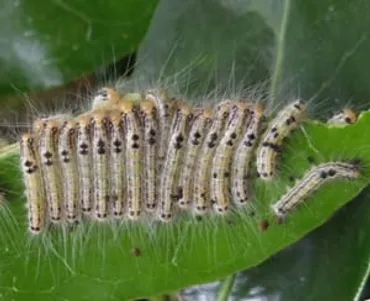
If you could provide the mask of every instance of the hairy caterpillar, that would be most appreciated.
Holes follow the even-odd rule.
[[[38,149],[35,139],[31,134],[24,134],[21,138],[20,143],[21,167],[23,172],[24,182],[26,190],[27,204],[28,209],[29,227],[31,233],[37,234],[45,227],[46,211],[46,203],[40,168],[40,160],[37,153]]]
[[[300,204],[314,192],[327,182],[340,178],[353,180],[357,178],[361,175],[361,171],[359,163],[333,162],[327,162],[314,167],[305,174],[302,179],[295,184],[293,188],[289,189],[285,195],[276,203],[271,206],[274,212],[279,218],[283,218]]]
[[[120,105],[119,109],[122,111],[122,118],[125,135],[125,140],[126,148],[125,159],[127,171],[126,173],[127,193],[128,213],[128,217],[135,220],[139,218],[141,213],[142,195],[141,175],[142,171],[142,148],[143,148],[141,128],[138,113],[138,109],[130,99],[125,100]]]
[[[39,136],[40,161],[41,173],[43,176],[43,180],[45,191],[45,195],[49,210],[49,215],[52,222],[59,222],[62,218],[62,201],[63,199],[61,194],[62,190],[59,171],[60,169],[60,165],[58,159],[58,142],[60,133],[61,123],[59,119],[50,119],[48,120],[39,120],[40,135]]]
[[[261,179],[266,180],[270,180],[274,178],[276,174],[276,161],[277,155],[280,151],[283,140],[296,128],[300,125],[305,116],[306,105],[300,100],[298,100],[283,108],[271,122],[268,128],[263,135],[261,142],[257,150],[257,172]]]
[[[29,207],[31,233],[39,232],[50,222],[56,220],[74,222],[90,218],[100,220],[120,219],[139,220],[144,214],[167,223],[180,213],[178,209],[187,210],[196,215],[201,215],[208,211],[225,214],[232,206],[245,204],[253,192],[254,164],[262,180],[270,179],[275,173],[276,153],[289,133],[296,128],[305,117],[305,104],[301,101],[292,102],[279,112],[262,134],[261,124],[267,117],[261,104],[236,100],[223,101],[214,108],[193,107],[184,101],[175,100],[163,92],[129,93],[122,95],[110,88],[100,89],[92,102],[91,110],[75,117],[62,115],[42,120],[34,125],[32,134],[36,141],[46,141],[40,147],[32,146],[21,153],[22,163],[31,158],[34,165],[41,165],[46,146],[57,156],[56,166],[61,166],[61,174],[56,170],[49,172],[43,168],[33,177],[23,168]],[[45,186],[44,180],[51,175],[53,180]],[[45,208],[55,208],[48,214],[44,213]],[[35,204],[43,204],[40,209],[35,211]],[[57,197],[50,198],[51,193],[59,193]],[[40,188],[38,194],[33,190]],[[62,184],[61,176],[65,179]],[[42,221],[35,224],[35,220]]]
[[[205,137],[205,133],[207,133],[212,123],[213,114],[213,110],[210,108],[199,108],[194,114],[194,121],[190,131],[188,140],[186,148],[186,154],[183,170],[180,175],[179,186],[179,197],[178,206],[183,209],[186,209],[192,203],[193,199],[193,193],[194,185],[197,185],[196,181],[192,178],[195,170],[197,167],[197,160],[199,156]]]
[[[211,174],[211,201],[214,205],[216,212],[223,213],[227,211],[228,209],[229,200],[228,189],[230,185],[231,167],[232,158],[234,154],[235,147],[239,142],[241,134],[246,127],[245,124],[248,125],[251,115],[248,103],[239,102],[241,103],[236,103],[232,106],[229,120],[224,135],[220,141],[220,145],[217,147],[214,158],[213,158]]]
[[[63,183],[63,198],[65,201],[65,208],[67,220],[73,223],[81,218],[81,207],[79,191],[79,182],[77,166],[76,149],[76,122],[73,120],[66,120],[61,128],[58,147],[59,151],[59,159],[62,171]]]
[[[253,159],[255,148],[257,144],[257,140],[260,135],[261,122],[263,121],[264,115],[264,108],[257,103],[251,111],[252,115],[247,127],[247,130],[244,135],[235,152],[232,168],[232,195],[234,202],[240,205],[248,201],[250,197],[250,184],[248,180],[251,176]]]
[[[328,119],[327,123],[331,125],[343,125],[352,124],[356,122],[357,120],[357,115],[355,111],[351,109],[347,108],[345,108],[340,112],[334,115],[329,119]]]
[[[177,111],[174,116],[171,128],[171,131],[169,139],[167,154],[163,171],[161,189],[160,197],[161,199],[159,216],[161,220],[166,221],[170,220],[172,217],[172,209],[174,202],[178,200],[178,186],[179,170],[182,164],[186,142],[188,135],[189,124],[192,122],[193,116],[191,107],[185,103],[179,103]]]

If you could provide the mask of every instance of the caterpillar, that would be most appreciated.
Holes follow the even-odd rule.
[[[195,172],[194,179],[194,207],[196,215],[201,215],[205,213],[210,206],[210,192],[209,183],[211,168],[211,161],[214,155],[217,146],[224,133],[224,129],[230,113],[231,104],[229,101],[225,101],[217,106],[213,122],[205,138],[204,144],[200,152],[198,162],[198,168]]]
[[[272,180],[276,174],[276,161],[277,155],[280,151],[283,140],[296,128],[298,127],[305,117],[306,106],[300,99],[283,108],[271,122],[269,126],[263,135],[261,142],[257,150],[257,170],[259,177],[263,180]]]
[[[143,148],[141,127],[139,122],[138,109],[134,104],[134,102],[130,99],[126,98],[122,102],[119,107],[122,112],[122,117],[124,132],[126,133],[125,138],[126,149],[125,158],[126,166],[127,170],[126,174],[127,192],[128,214],[128,218],[135,220],[139,218],[141,213],[142,195],[141,175],[142,169],[141,163],[142,155],[142,146]]]
[[[82,214],[87,216],[91,214],[93,204],[92,185],[93,187],[92,178],[92,146],[90,117],[86,115],[76,120],[76,135],[77,139],[76,156],[77,166],[79,181],[79,193],[81,206],[82,210]]]
[[[58,142],[60,134],[61,122],[57,119],[50,119],[48,120],[39,120],[37,126],[40,130],[40,135],[38,140],[40,153],[40,166],[44,184],[46,201],[48,205],[50,218],[53,223],[59,222],[62,218],[62,196],[61,194],[62,190],[59,171],[60,167],[58,159]]]
[[[25,188],[25,192],[27,199],[29,226],[30,233],[39,234],[44,229],[46,220],[46,201],[40,166],[40,161],[38,153],[38,149],[35,138],[32,134],[23,134],[20,140],[21,170],[22,169]]]
[[[245,204],[250,198],[250,190],[249,186],[250,184],[248,180],[251,178],[254,151],[258,141],[257,140],[260,135],[261,124],[264,119],[264,107],[257,103],[251,111],[251,117],[244,135],[236,150],[232,166],[232,195],[234,202],[239,205]]]
[[[110,195],[112,206],[113,216],[118,218],[124,216],[126,191],[125,186],[125,165],[120,162],[124,162],[125,147],[124,138],[124,133],[122,121],[120,112],[116,110],[117,111],[112,111],[109,115],[109,121],[108,130],[110,139],[109,140],[109,149],[111,150],[109,159],[110,177],[111,180],[110,185]]]
[[[328,119],[327,123],[331,125],[342,126],[342,125],[353,124],[357,121],[357,115],[355,111],[351,109],[347,108],[346,108],[334,115],[329,119]]]
[[[340,162],[327,162],[314,167],[305,174],[302,179],[295,184],[293,188],[289,189],[287,192],[279,201],[272,205],[272,209],[278,218],[283,218],[311,195],[323,185],[328,182],[337,179],[346,179],[353,180],[357,178],[361,175],[361,171],[360,164],[357,162],[352,163]]]
[[[193,107],[184,100],[178,100],[169,96],[167,92],[153,90],[142,93],[127,93],[121,96],[115,89],[103,88],[93,97],[90,110],[78,116],[60,115],[35,122],[31,133],[21,136],[21,162],[27,198],[30,232],[36,234],[42,232],[48,224],[77,223],[86,219],[102,221],[113,219],[140,220],[144,215],[163,222],[171,222],[180,211],[188,210],[197,217],[211,211],[224,216],[231,208],[246,204],[252,198],[254,181],[263,181],[274,178],[276,171],[276,156],[285,139],[305,118],[305,104],[300,100],[287,105],[270,122],[264,132],[262,125],[268,118],[261,104],[237,100],[222,101],[213,108]],[[332,164],[312,172],[303,181],[298,188],[294,188],[271,209],[286,214],[321,185],[319,172],[334,168]],[[49,166],[50,155],[45,156],[46,151],[52,153],[55,160],[55,169],[47,169],[44,165]],[[336,177],[345,172],[344,167],[337,167]],[[260,177],[254,177],[254,168]]]
[[[108,177],[109,179],[108,168],[110,151],[109,149],[108,126],[108,120],[107,111],[99,110],[92,113],[91,119],[92,131],[92,157],[94,178],[95,202],[95,217],[99,220],[107,219],[109,207],[109,190]]]
[[[59,151],[59,159],[61,167],[63,180],[63,198],[65,201],[65,207],[67,220],[72,223],[77,222],[81,217],[81,208],[79,192],[77,163],[76,146],[76,122],[73,120],[66,120],[61,128],[58,147]]]
[[[159,215],[161,220],[168,221],[172,219],[172,209],[174,201],[178,200],[178,188],[179,168],[183,164],[181,163],[188,134],[188,129],[193,117],[191,108],[187,103],[182,102],[177,105],[178,107],[173,119],[166,158],[163,172],[160,197],[161,197],[160,211]]]
[[[212,123],[213,114],[213,110],[210,108],[198,108],[194,113],[194,118],[193,125],[190,130],[187,144],[186,149],[186,154],[185,161],[183,166],[183,170],[180,175],[179,186],[179,197],[178,204],[179,208],[183,209],[187,209],[192,202],[193,190],[195,184],[196,186],[196,181],[192,178],[195,170],[197,161],[205,138],[205,133],[207,133]]]
[[[141,122],[143,127],[144,141],[144,188],[145,208],[148,212],[152,212],[156,209],[158,196],[157,181],[157,166],[158,134],[157,109],[153,101],[146,100],[141,103],[140,108],[141,118]]]
[[[224,135],[220,141],[220,143],[216,150],[215,155],[213,159],[211,173],[211,201],[214,205],[216,212],[223,213],[227,211],[229,202],[228,187],[230,186],[231,162],[234,152],[236,146],[240,140],[240,136],[244,128],[243,124],[248,124],[251,116],[248,103],[239,102],[232,106],[229,120]]]

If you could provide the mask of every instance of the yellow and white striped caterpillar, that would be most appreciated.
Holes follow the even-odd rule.
[[[212,163],[211,174],[211,201],[214,206],[216,212],[221,213],[227,212],[229,207],[229,196],[228,189],[230,185],[231,169],[232,158],[236,147],[239,143],[241,135],[249,123],[251,118],[251,115],[248,103],[242,102],[237,102],[232,106],[228,123],[227,122],[225,133],[220,141],[220,143],[216,150]]]
[[[23,134],[20,140],[21,170],[22,168],[23,176],[25,187],[25,193],[27,198],[27,202],[29,225],[30,232],[34,234],[39,234],[44,229],[46,221],[46,206],[47,206],[45,193],[40,166],[40,159],[39,159],[37,142],[32,134]]]
[[[54,223],[59,223],[62,219],[62,187],[60,170],[60,166],[58,158],[58,142],[60,134],[61,121],[57,119],[47,119],[45,120],[40,120],[40,133],[39,140],[40,162],[41,173],[43,177],[46,199],[48,206],[50,219]]]
[[[174,202],[177,202],[179,198],[178,194],[179,190],[179,185],[178,181],[186,143],[188,138],[189,126],[193,119],[192,108],[184,102],[177,104],[177,111],[174,116],[171,128],[171,131],[169,139],[167,154],[163,170],[160,196],[161,200],[159,211],[159,218],[163,221],[168,221],[172,219],[172,211]]]
[[[109,138],[109,148],[110,152],[109,161],[109,167],[110,171],[109,175],[110,183],[110,196],[112,209],[112,213],[114,217],[119,218],[124,215],[125,207],[125,199],[126,195],[125,182],[125,164],[121,164],[124,162],[125,148],[123,122],[121,118],[121,112],[116,110],[109,113],[109,122],[108,126]]]
[[[214,154],[219,142],[224,134],[225,126],[230,114],[231,104],[229,101],[225,101],[217,106],[213,122],[206,136],[204,143],[199,155],[198,162],[198,167],[195,171],[194,178],[194,192],[193,196],[194,200],[194,210],[197,215],[203,215],[211,205],[210,187],[211,165]]]
[[[209,108],[198,108],[194,113],[194,121],[190,131],[186,148],[186,154],[184,162],[183,169],[180,175],[179,186],[179,195],[178,206],[183,209],[187,209],[189,205],[193,203],[193,192],[195,183],[193,177],[195,170],[197,167],[196,163],[203,145],[205,138],[207,132],[212,124],[213,110]]]
[[[281,110],[277,115],[270,123],[268,128],[263,135],[261,142],[257,150],[257,170],[259,177],[263,180],[270,180],[274,178],[276,174],[276,161],[277,155],[280,151],[283,140],[296,128],[301,124],[305,116],[306,105],[300,100],[298,100],[290,104]]]
[[[63,184],[63,198],[65,202],[65,207],[66,217],[68,221],[73,223],[79,221],[81,217],[81,209],[80,196],[77,159],[76,148],[76,124],[75,120],[66,120],[61,128],[58,147],[59,151],[59,159],[62,172]],[[60,204],[63,204],[62,199]]]
[[[156,209],[158,198],[159,192],[157,186],[157,159],[157,152],[159,144],[158,142],[159,136],[158,130],[157,109],[153,101],[146,100],[141,103],[140,109],[141,115],[141,120],[143,128],[144,140],[144,181],[144,187],[145,208],[147,212],[152,212]]]
[[[254,156],[254,152],[258,142],[258,138],[260,135],[260,129],[264,116],[264,107],[257,103],[251,111],[251,117],[244,135],[235,152],[232,169],[232,177],[231,175],[232,183],[232,197],[234,202],[239,205],[245,204],[250,199],[250,183],[249,179],[251,178],[252,166]]]
[[[21,162],[29,209],[29,228],[32,233],[38,234],[50,223],[74,222],[87,219],[103,221],[113,218],[135,221],[147,216],[167,223],[186,209],[195,215],[201,215],[209,211],[224,214],[232,207],[248,203],[254,188],[252,184],[259,180],[254,177],[255,168],[262,180],[270,179],[275,175],[277,151],[283,146],[284,139],[298,126],[305,116],[305,104],[301,101],[293,102],[282,109],[263,133],[261,124],[265,119],[265,113],[262,105],[257,103],[227,100],[220,103],[214,108],[193,107],[183,101],[170,101],[166,94],[154,91],[121,95],[113,89],[102,89],[93,100],[93,109],[78,116],[60,115],[35,122],[32,133],[21,136]],[[338,177],[352,170],[349,166],[346,170],[342,165],[332,163],[308,174],[298,188],[294,188],[272,207],[275,212],[288,213],[321,185],[320,171],[327,172],[330,178]],[[51,171],[41,164],[48,165],[50,157],[55,159],[56,168]],[[332,175],[331,169],[336,170],[336,176]],[[45,156],[47,152],[54,154]]]
[[[108,126],[109,125],[108,112],[101,110],[93,111],[91,118],[92,132],[92,153],[94,188],[94,203],[95,207],[94,209],[95,216],[99,221],[108,218],[110,197],[109,196],[109,163],[110,151],[109,147]]]
[[[360,166],[357,162],[353,163],[339,162],[327,162],[314,167],[307,172],[303,177],[303,178],[296,183],[293,188],[289,189],[285,195],[276,203],[272,205],[272,209],[278,218],[283,218],[293,210],[323,185],[328,182],[337,179],[346,179],[353,180],[357,178],[361,175],[361,170]]]
[[[141,181],[142,169],[142,154],[143,146],[141,126],[138,112],[138,108],[131,99],[126,98],[120,103],[119,108],[122,113],[123,130],[125,133],[125,140],[126,150],[125,154],[126,174],[126,181],[128,212],[128,218],[135,220],[140,219],[142,202],[142,185]]]

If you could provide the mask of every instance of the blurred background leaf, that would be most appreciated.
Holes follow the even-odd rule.
[[[120,1],[110,0],[105,1],[65,0],[41,0],[37,1],[17,0],[11,1],[3,0],[0,5],[0,64],[1,68],[0,79],[0,94],[18,93],[20,91],[37,91],[63,85],[83,75],[90,73],[104,64],[108,64],[115,60],[136,50],[147,29],[157,2],[153,0],[124,0]]]
[[[147,30],[158,1],[154,0],[91,1],[79,0],[41,0],[37,1],[17,0],[1,0],[0,5],[0,100],[2,106],[0,113],[0,134],[13,140],[24,122],[29,120],[30,109],[34,110],[33,115],[65,110],[74,110],[81,106],[81,100],[100,82],[104,84],[130,72],[135,59],[135,53]]]

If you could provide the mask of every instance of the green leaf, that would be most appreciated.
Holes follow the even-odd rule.
[[[310,165],[306,158],[311,155],[317,163],[333,160],[348,160],[356,157],[369,164],[370,150],[367,146],[366,131],[370,122],[370,113],[366,113],[355,125],[342,128],[329,128],[321,124],[309,123],[304,126],[305,134],[301,131],[296,131],[284,149],[282,166],[279,178],[271,184],[254,179],[255,199],[252,205],[226,217],[209,217],[200,222],[186,216],[171,224],[126,222],[120,225],[94,224],[85,224],[71,232],[54,230],[43,238],[25,241],[26,221],[24,201],[21,197],[22,185],[17,165],[17,157],[8,152],[0,157],[0,169],[6,172],[0,176],[0,183],[9,191],[13,191],[15,195],[8,194],[9,208],[14,215],[15,221],[3,214],[1,234],[1,282],[2,292],[6,299],[20,300],[37,296],[38,300],[48,300],[58,296],[68,299],[79,299],[83,296],[93,301],[112,298],[121,299],[155,295],[197,283],[203,283],[223,278],[233,272],[256,265],[288,245],[298,240],[313,229],[324,223],[333,213],[360,192],[370,181],[369,172],[366,168],[362,177],[354,182],[338,181],[322,189],[283,224],[279,224],[271,214],[270,204],[278,199],[286,190],[286,186],[291,184],[290,176],[301,177]],[[266,231],[262,231],[261,224],[267,219],[271,225]],[[254,213],[251,217],[251,208]]]
[[[14,164],[18,164],[15,156],[13,162],[8,155],[0,159],[1,170],[6,172],[0,176],[0,184],[14,192],[8,196],[10,210],[16,215],[18,227],[4,214],[1,235],[0,287],[5,299],[28,300],[33,297],[42,300],[86,298],[90,300],[119,299],[155,294],[192,284],[225,278],[227,274],[257,264],[325,222],[333,212],[351,199],[368,183],[368,175],[364,175],[364,181],[354,187],[348,183],[338,184],[319,192],[309,203],[308,208],[301,208],[285,225],[276,225],[272,220],[268,232],[260,232],[260,222],[269,216],[267,204],[273,199],[268,197],[276,193],[279,197],[288,181],[288,173],[293,172],[299,177],[307,167],[306,156],[314,155],[318,161],[334,159],[348,159],[358,156],[367,161],[366,134],[370,116],[366,115],[359,125],[344,129],[327,129],[318,125],[306,126],[311,143],[323,154],[317,156],[308,146],[306,136],[298,132],[293,136],[283,159],[284,166],[282,177],[276,187],[268,187],[265,194],[263,187],[256,184],[257,194],[263,193],[266,199],[256,201],[256,214],[254,219],[247,214],[230,218],[231,223],[215,220],[196,223],[187,219],[174,226],[146,225],[123,225],[120,230],[107,229],[102,225],[48,238],[41,242],[24,243],[26,218],[22,200],[18,197],[23,188]],[[136,75],[165,82],[168,75],[176,73],[174,82],[180,91],[196,92],[201,95],[214,89],[222,92],[225,87],[231,91],[268,79],[270,75],[277,49],[283,58],[279,72],[273,73],[276,85],[269,84],[276,100],[283,101],[291,94],[308,98],[315,97],[314,109],[322,108],[325,114],[334,103],[317,101],[326,98],[338,98],[340,104],[352,99],[364,102],[368,96],[366,80],[367,60],[361,59],[367,56],[367,3],[359,0],[352,2],[349,10],[346,1],[324,1],[314,4],[292,1],[265,1],[265,6],[259,1],[204,1],[201,6],[198,1],[166,1],[158,12],[162,22],[154,20],[152,29],[157,35],[150,33],[139,58],[140,66]],[[352,282],[347,284],[348,291],[354,292],[368,262],[368,240],[360,237],[356,249],[361,250],[351,263],[354,273],[348,274]],[[368,214],[366,210],[359,213],[357,226],[350,218],[343,228],[348,230],[343,241],[350,241],[352,227],[357,227],[359,233],[367,229],[367,223],[360,223]],[[325,235],[324,241],[330,239],[339,240],[336,232]],[[354,245],[340,245],[349,255]],[[277,48],[274,40],[279,34],[284,38]],[[330,4],[334,5],[334,15],[327,14]],[[288,17],[287,25],[282,27],[284,15]],[[168,24],[162,21],[168,16],[172,18]],[[139,248],[142,256],[134,256]],[[337,271],[342,267],[336,263]]]
[[[28,1],[19,0],[15,1],[4,1],[1,9],[0,44],[1,51],[0,58],[0,64],[2,68],[0,75],[0,94],[29,90],[35,91],[65,84],[73,79],[90,73],[103,64],[107,64],[136,50],[147,29],[157,1],[135,0],[113,1],[115,0],[89,2],[82,0],[52,0]]]

